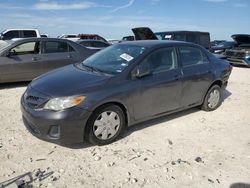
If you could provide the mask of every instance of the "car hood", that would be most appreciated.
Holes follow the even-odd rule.
[[[237,35],[233,35],[231,36],[238,45],[245,44],[250,44],[250,35],[244,34],[235,34]]]
[[[77,68],[76,65],[68,65],[45,74],[33,80],[30,86],[36,90],[39,91],[44,94],[49,95],[52,97],[57,97],[77,95],[83,94],[91,91],[91,90],[99,88],[103,86],[110,78],[110,76],[102,75],[100,75],[97,73],[90,72]]]
[[[137,28],[133,28],[132,30],[135,36],[135,40],[158,40],[158,39],[151,29],[147,27],[139,27]]]

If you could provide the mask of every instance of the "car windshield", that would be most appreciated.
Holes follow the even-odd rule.
[[[102,50],[91,56],[82,62],[82,65],[104,73],[115,75],[120,73],[130,64],[139,56],[144,52],[146,48],[144,47],[132,45],[122,44],[117,44],[106,48]]]

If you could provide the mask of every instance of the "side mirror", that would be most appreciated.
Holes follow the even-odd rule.
[[[16,55],[16,52],[14,51],[7,51],[5,55],[6,57],[10,57]]]
[[[150,67],[148,62],[144,62],[142,63],[135,68],[132,72],[132,78],[141,78],[147,76],[151,74]]]

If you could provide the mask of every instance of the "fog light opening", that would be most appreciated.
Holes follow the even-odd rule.
[[[51,127],[49,132],[49,136],[53,138],[59,138],[60,136],[60,127],[56,125],[54,125],[52,126]]]

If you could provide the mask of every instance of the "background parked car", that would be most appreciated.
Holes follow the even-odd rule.
[[[111,45],[110,44],[103,41],[97,40],[80,40],[76,41],[76,42],[88,48],[91,47],[89,48],[93,48],[102,49],[107,47]]]
[[[248,34],[236,34],[231,36],[237,44],[237,47],[231,48],[233,49],[226,50],[225,55],[229,61],[233,64],[245,65],[246,66],[250,67],[250,35]]]
[[[115,44],[120,42],[120,40],[116,39],[107,39],[107,42],[110,44]]]
[[[216,46],[224,42],[226,42],[226,40],[214,40],[212,41],[211,42],[211,46]]]
[[[80,34],[78,35],[80,39],[91,40],[98,40],[108,43],[108,41],[104,38],[96,34]]]
[[[41,37],[40,34],[39,30],[37,29],[9,29],[2,31],[0,34],[0,40],[10,40],[14,39],[13,40],[21,38],[36,37]]]
[[[80,39],[78,35],[76,34],[63,34],[59,36],[56,38],[67,39],[72,41],[76,41]]]
[[[202,46],[207,49],[208,49],[211,47],[210,40],[210,34],[209,32],[191,31],[174,31],[158,32],[154,33],[150,28],[146,27],[139,27],[137,28],[133,28],[132,30],[135,36],[128,36],[125,38],[122,39],[125,40],[170,40],[183,41],[190,42],[201,45]]]
[[[237,43],[233,41],[224,41],[226,42],[221,42],[219,45],[213,46],[210,48],[210,52],[217,54],[224,54],[227,49],[231,49],[237,46]]]
[[[202,46],[207,49],[208,49],[211,47],[210,38],[210,34],[209,32],[191,31],[169,31],[165,32],[158,32],[154,34],[161,40],[168,40],[185,41],[190,42],[201,45]]]
[[[135,37],[133,36],[124,36],[122,39],[122,41],[134,41],[135,39]]]
[[[67,40],[63,39],[45,38],[28,38],[26,39],[21,39],[17,41],[13,41],[7,44],[2,48],[0,50],[0,83],[8,82],[27,81],[31,80],[36,77],[44,73],[56,68],[75,63],[82,61],[99,50],[93,49],[88,49],[74,42]]]

